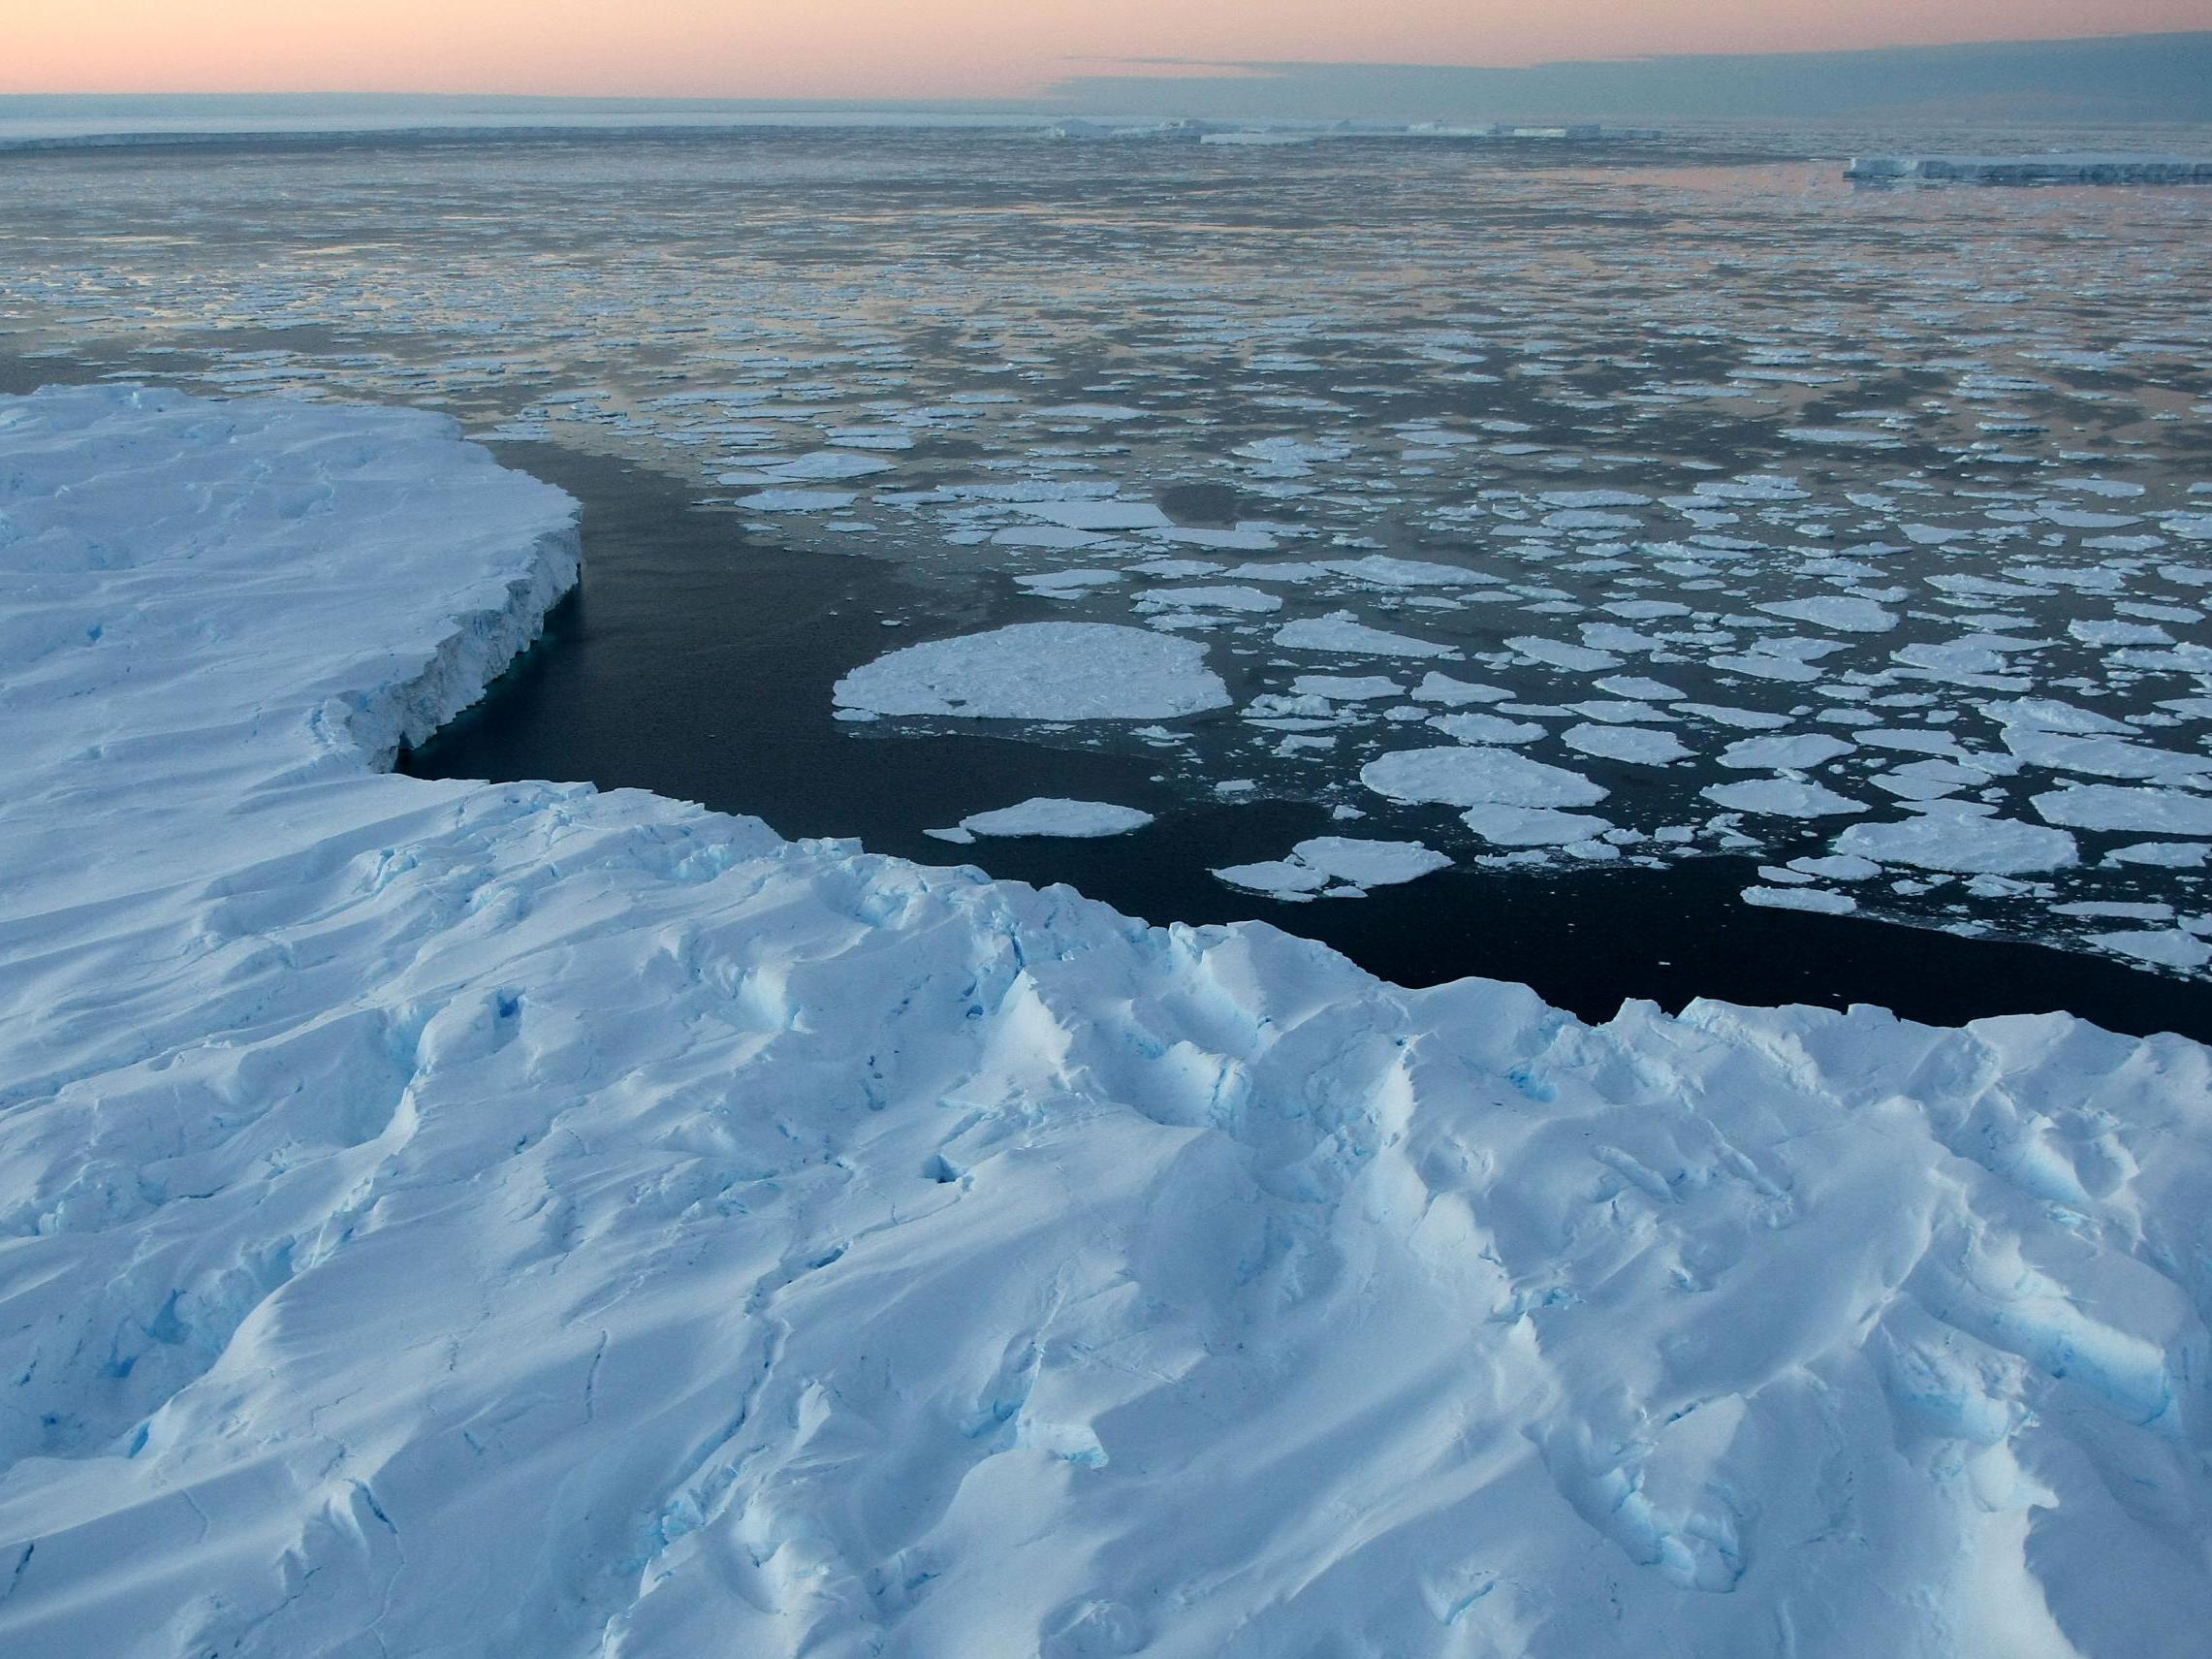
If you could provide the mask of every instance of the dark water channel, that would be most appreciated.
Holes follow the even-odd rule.
[[[2174,1031],[2212,1040],[2212,993],[2085,955],[1857,919],[1754,909],[1737,897],[1756,877],[1754,860],[1708,857],[1662,871],[1614,868],[1537,876],[1453,870],[1358,900],[1287,904],[1230,890],[1207,874],[1213,867],[1275,857],[1299,838],[1341,830],[1320,807],[1281,801],[1198,805],[1157,777],[1156,758],[1051,747],[965,731],[918,737],[833,720],[833,683],[894,642],[884,621],[917,609],[901,570],[871,558],[797,553],[745,535],[734,516],[700,508],[680,485],[640,468],[546,444],[500,444],[501,459],[566,488],[585,503],[585,573],[582,590],[556,611],[547,638],[476,707],[401,763],[418,777],[581,781],[645,789],[763,818],[786,836],[854,836],[872,850],[934,864],[974,863],[995,876],[1042,884],[1061,880],[1146,920],[1207,923],[1256,917],[1325,941],[1380,975],[1414,986],[1475,974],[1522,981],[1584,1018],[1603,1019],[1630,997],[1676,1008],[1697,996],[1754,1005],[1874,1003],[1929,1023],[2063,1007],[2118,1032]],[[954,847],[923,832],[1035,794],[1113,801],[1156,813],[1157,822],[1132,835],[1094,841],[1005,839]]]

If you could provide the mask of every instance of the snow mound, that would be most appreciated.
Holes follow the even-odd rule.
[[[1955,873],[2013,875],[2070,867],[2079,856],[2074,838],[2063,830],[1989,815],[1932,808],[1905,820],[1860,823],[1844,830],[1835,843],[1840,854]]]
[[[384,1653],[683,1659],[706,1653],[1530,1656],[1931,1653],[2183,1654],[2212,1622],[2211,1345],[2212,1055],[2181,1038],[2124,1039],[2057,1014],[1937,1032],[1881,1013],[1631,1005],[1595,1029],[1492,981],[1406,992],[1271,928],[1148,929],[1076,897],[874,857],[629,790],[415,782],[374,770],[493,677],[575,575],[574,507],[418,415],[90,390],[0,402],[0,705],[15,761],[0,823],[0,1652],[115,1659]]]

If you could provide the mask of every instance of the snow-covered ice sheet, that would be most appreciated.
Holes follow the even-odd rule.
[[[418,416],[103,391],[0,402],[0,710],[15,748],[0,849],[0,1651],[73,1659],[357,1655],[2184,1655],[2212,1624],[2208,1204],[2212,1194],[2212,1055],[2181,1038],[2122,1039],[2060,1015],[1931,1031],[1880,1013],[1633,1005],[1595,1029],[1492,981],[1408,993],[1268,927],[1150,930],[1078,897],[878,858],[633,791],[408,781],[376,765],[467,702],[523,643],[576,570],[572,506]]]

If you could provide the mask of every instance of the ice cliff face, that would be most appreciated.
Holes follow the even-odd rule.
[[[1272,929],[1146,930],[1078,897],[875,858],[638,793],[411,782],[374,766],[469,700],[575,577],[574,507],[421,416],[97,390],[0,402],[0,714],[13,758],[0,837],[0,1652],[49,1655],[2184,1655],[2211,1629],[2212,1065],[2188,1041],[2121,1039],[2059,1015],[1935,1032],[1884,1014],[1633,1007],[1593,1029],[1494,982],[1406,993]]]

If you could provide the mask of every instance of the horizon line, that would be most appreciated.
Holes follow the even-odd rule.
[[[1655,52],[1540,59],[1523,63],[1417,62],[1401,59],[1212,59],[1158,56],[1070,56],[1055,62],[1126,69],[1166,68],[1222,71],[1223,75],[1069,75],[1048,81],[1038,92],[998,96],[862,98],[818,96],[761,97],[720,93],[661,93],[619,91],[457,91],[308,84],[285,88],[207,87],[0,90],[0,101],[111,99],[115,100],[340,98],[505,102],[619,102],[652,105],[743,105],[768,108],[918,109],[1010,109],[1041,103],[1060,88],[1094,80],[1185,80],[1283,79],[1303,71],[1337,69],[1511,75],[1589,67],[1856,58],[1893,54],[1931,54],[1978,49],[2212,39],[2212,28],[2036,36],[2007,36],[1930,43],[1906,43],[1804,50]]]

